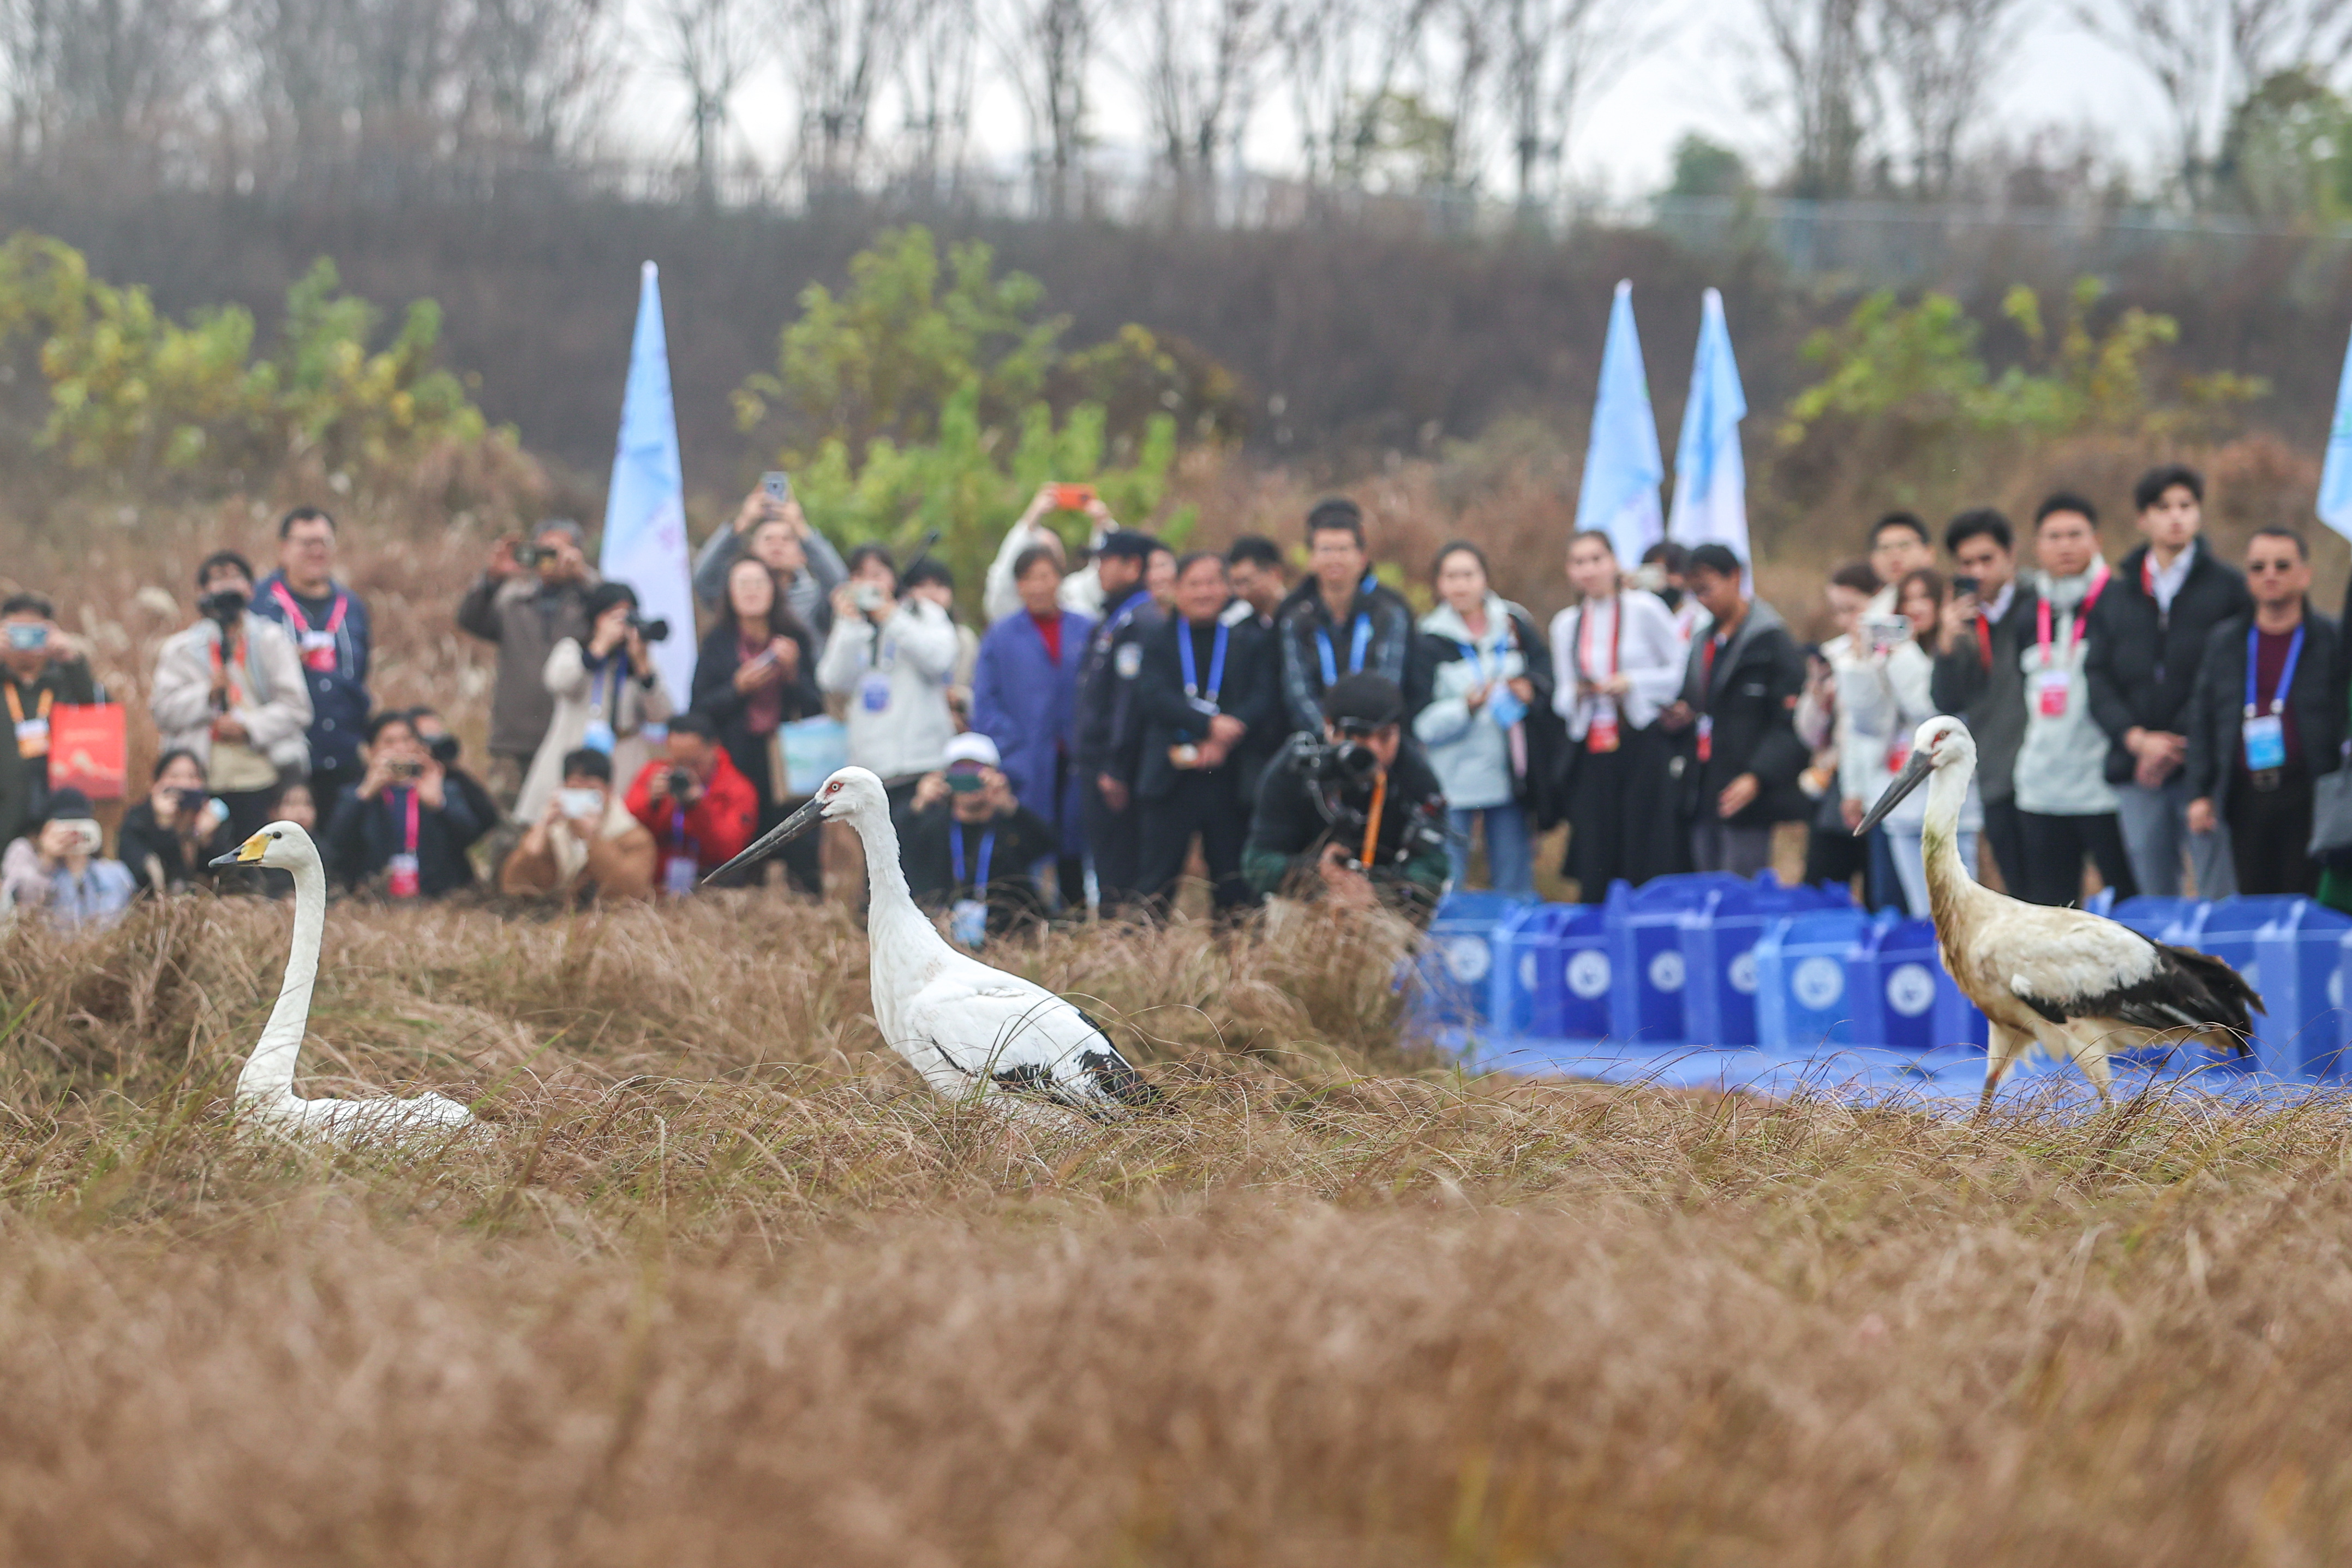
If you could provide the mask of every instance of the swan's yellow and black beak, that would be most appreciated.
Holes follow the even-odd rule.
[[[268,847],[268,836],[265,834],[256,834],[244,842],[236,850],[214,858],[207,864],[212,868],[224,868],[257,863],[261,861]]]
[[[1932,753],[1923,749],[1915,749],[1904,767],[1890,783],[1854,831],[1853,837],[1864,837],[1882,821],[1902,800],[1917,788],[1933,773],[1936,765]]]
[[[740,868],[753,864],[812,830],[823,821],[824,799],[820,797],[811,799],[786,819],[703,879],[705,885]]]

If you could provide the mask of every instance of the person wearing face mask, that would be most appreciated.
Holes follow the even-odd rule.
[[[499,891],[514,897],[551,897],[568,902],[650,900],[654,895],[659,854],[654,834],[630,813],[614,786],[613,756],[606,752],[583,747],[570,752],[562,760],[562,778],[499,871]]]
[[[121,862],[103,856],[103,835],[88,798],[78,790],[68,788],[51,793],[45,804],[44,819],[34,835],[14,840],[0,858],[0,908],[39,910],[55,925],[77,929],[110,925],[119,919],[136,893],[136,879]]]
[[[267,824],[284,782],[308,774],[308,730],[313,716],[310,689],[297,647],[281,625],[252,611],[252,570],[239,554],[224,551],[206,558],[197,572],[198,618],[160,647],[150,692],[151,713],[166,751],[188,751],[204,765],[215,794],[228,806],[231,828],[242,838]]]
[[[633,778],[650,752],[642,732],[647,725],[659,725],[670,717],[674,707],[654,663],[634,589],[625,584],[604,581],[590,591],[585,605],[590,627],[585,639],[564,637],[550,651],[542,679],[556,704],[548,730],[527,773],[514,810],[518,821],[535,823],[543,816],[548,797],[560,786],[564,757],[583,746],[614,756],[615,772]]]
[[[1688,594],[1685,579],[1688,552],[1685,546],[1673,541],[1658,541],[1643,552],[1639,566],[1633,574],[1630,585],[1655,595],[1671,614],[1677,636],[1686,647],[1704,612]]]
[[[697,600],[707,610],[716,610],[725,602],[727,583],[734,562],[748,554],[768,566],[783,584],[783,604],[821,640],[833,624],[829,596],[849,575],[846,565],[832,543],[807,521],[799,500],[792,496],[787,484],[782,500],[769,494],[764,485],[746,496],[732,522],[712,533],[695,561],[692,583]]]
[[[1566,724],[1566,815],[1571,828],[1562,874],[1577,879],[1583,902],[1601,903],[1612,881],[1622,879],[1636,885],[1682,868],[1686,858],[1671,773],[1674,748],[1657,721],[1682,689],[1686,646],[1664,604],[1651,592],[1621,584],[1620,563],[1606,532],[1588,530],[1570,540],[1567,572],[1580,602],[1554,617],[1550,630],[1551,705]]]
[[[584,641],[589,635],[588,595],[599,579],[586,561],[580,525],[567,518],[543,521],[528,545],[502,538],[493,548],[488,566],[460,602],[456,619],[460,629],[497,647],[486,783],[503,806],[514,803],[554,714],[555,699],[544,680],[547,663],[557,644],[567,637]]]
[[[4,700],[14,744],[0,742],[0,841],[29,831],[41,821],[47,792],[50,715],[55,706],[96,704],[106,700],[87,662],[57,628],[52,603],[37,594],[19,592],[0,602],[0,700]]]

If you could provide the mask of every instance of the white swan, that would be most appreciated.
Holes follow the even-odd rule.
[[[213,867],[270,867],[292,872],[296,889],[292,949],[279,994],[267,1025],[241,1072],[235,1092],[236,1113],[248,1122],[297,1136],[344,1142],[407,1141],[476,1122],[467,1107],[436,1092],[407,1100],[387,1098],[364,1100],[300,1098],[294,1093],[296,1068],[304,1038],[324,933],[326,894],[323,863],[314,842],[300,826],[280,820],[260,829],[236,850],[211,861]]]
[[[756,861],[826,820],[846,821],[861,837],[868,870],[871,990],[875,1016],[885,1038],[937,1092],[947,1098],[1014,1096],[1016,1115],[1025,1109],[1057,1121],[1068,1110],[1099,1121],[1115,1119],[1158,1100],[1158,1093],[1124,1058],[1099,1025],[1078,1007],[1034,983],[982,963],[949,944],[910,896],[884,785],[874,773],[852,765],[833,773],[806,805],[712,875]]]

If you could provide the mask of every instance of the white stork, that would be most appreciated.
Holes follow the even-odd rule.
[[[2137,1048],[2163,1035],[2250,1055],[2251,1009],[2262,1010],[2262,999],[2227,963],[2208,954],[2155,942],[2122,924],[2076,909],[2034,906],[1994,893],[1975,882],[1957,851],[1958,821],[1977,762],[1973,738],[1959,719],[1940,716],[1919,726],[1908,762],[1854,831],[1865,835],[1904,797],[1932,778],[1923,828],[1923,847],[1932,916],[1943,961],[1961,990],[1990,1020],[1988,1067],[1980,1110],[1989,1107],[2000,1079],[2020,1053],[2037,1043],[2054,1058],[2070,1058],[2109,1102],[2109,1050]]]
[[[862,840],[868,873],[871,990],[875,1016],[885,1038],[940,1096],[958,1100],[1007,1093],[1107,1121],[1158,1100],[1158,1094],[1122,1056],[1099,1024],[1070,1002],[1025,979],[987,966],[949,944],[910,897],[884,785],[874,773],[851,765],[832,774],[809,802],[711,876],[756,861],[827,820],[847,821]]]

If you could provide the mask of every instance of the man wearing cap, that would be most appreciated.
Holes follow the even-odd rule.
[[[568,637],[585,645],[590,634],[586,597],[598,580],[585,559],[580,525],[569,519],[554,519],[541,524],[531,544],[532,563],[527,567],[519,560],[515,542],[502,539],[494,546],[488,566],[459,604],[456,618],[460,629],[497,646],[499,651],[492,691],[487,782],[502,809],[510,810],[553,716],[554,700],[544,682],[544,667],[556,644]]]
[[[1097,551],[1097,567],[1104,594],[1105,616],[1090,634],[1076,695],[1078,767],[1086,786],[1085,830],[1087,851],[1094,865],[1100,911],[1114,913],[1136,900],[1139,885],[1140,821],[1133,794],[1139,768],[1142,724],[1135,695],[1147,636],[1164,619],[1145,581],[1150,561],[1162,547],[1150,535],[1123,529],[1108,535]]]
[[[1047,911],[1037,872],[1056,857],[1056,837],[1052,827],[1015,798],[995,742],[979,731],[953,736],[945,748],[945,768],[920,780],[899,825],[901,857],[910,892],[921,908],[949,916],[950,937],[967,948],[1040,922]]]
[[[1445,801],[1434,774],[1418,753],[1402,747],[1405,699],[1397,683],[1381,675],[1345,675],[1326,692],[1321,742],[1296,735],[1265,770],[1243,858],[1244,876],[1259,893],[1328,900],[1341,908],[1368,909],[1381,903],[1425,924],[1447,880]]]

